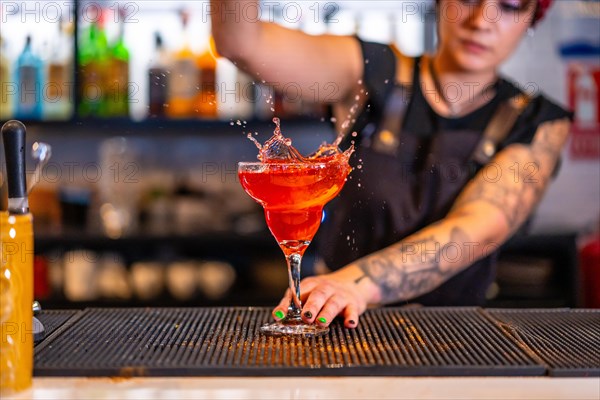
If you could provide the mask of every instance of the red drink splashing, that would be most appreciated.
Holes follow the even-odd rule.
[[[340,192],[351,169],[347,161],[354,148],[343,152],[334,144],[322,144],[316,152],[306,157],[302,156],[292,145],[290,140],[281,134],[279,119],[273,118],[276,128],[273,136],[262,146],[249,134],[249,138],[258,146],[260,163],[256,163],[249,169],[241,169],[239,173],[241,183],[248,194],[263,206],[267,223],[270,230],[286,254],[294,252],[303,252],[312,239],[320,224],[324,205]]]

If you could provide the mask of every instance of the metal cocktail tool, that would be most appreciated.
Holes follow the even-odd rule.
[[[42,142],[35,142],[32,146],[32,150],[31,154],[36,163],[34,173],[27,187],[27,193],[29,194],[35,186],[39,182],[43,168],[48,162],[52,154],[50,145]],[[33,329],[34,331],[34,342],[38,342],[44,339],[45,335],[45,329],[42,323],[34,316],[39,314],[43,309],[38,301],[34,301],[32,306],[34,315]]]

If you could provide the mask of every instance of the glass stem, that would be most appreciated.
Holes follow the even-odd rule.
[[[286,320],[301,321],[301,312],[302,306],[300,298],[301,263],[302,259],[302,255],[298,253],[292,253],[286,257],[288,265],[289,284],[290,290],[292,293],[292,300],[289,305]]]

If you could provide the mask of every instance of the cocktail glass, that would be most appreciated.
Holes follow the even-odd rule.
[[[306,323],[301,318],[302,304],[300,298],[301,261],[304,253],[318,229],[323,215],[323,207],[340,192],[351,169],[345,157],[325,162],[280,163],[242,162],[238,163],[238,173],[242,186],[249,195],[263,206],[268,227],[280,246],[287,260],[289,283],[292,298],[286,316],[280,321],[263,325],[260,330],[265,334],[276,336],[286,335],[319,336],[328,332],[328,328]]]

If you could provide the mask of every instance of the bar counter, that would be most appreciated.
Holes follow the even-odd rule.
[[[332,323],[328,334],[319,338],[265,337],[258,328],[270,319],[270,309],[251,307],[218,307],[212,308],[110,308],[45,311],[38,316],[46,328],[46,336],[35,348],[33,388],[9,398],[60,399],[172,399],[310,399],[314,398],[363,399],[600,399],[600,310],[564,309],[527,309],[437,308],[407,309],[390,307],[366,311],[356,329],[346,329],[338,320]]]
[[[304,399],[354,399],[358,400],[383,399],[431,399],[530,400],[542,399],[595,400],[600,399],[600,378],[582,378],[518,377],[514,378],[492,377],[449,378],[445,377],[339,377],[321,378],[317,377],[259,378],[204,378],[34,378],[33,388],[6,399],[54,399],[61,400],[104,399],[108,400],[119,399],[257,399],[269,400]]]

